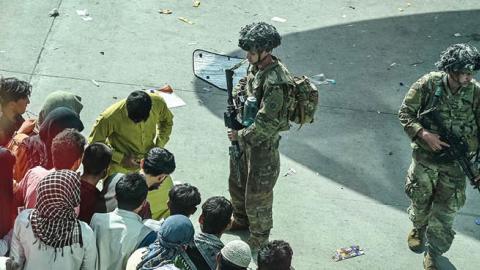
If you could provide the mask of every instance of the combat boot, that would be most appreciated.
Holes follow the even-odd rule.
[[[424,270],[436,270],[440,268],[437,268],[436,259],[437,257],[433,255],[432,255],[428,252],[426,252],[424,258],[423,264],[424,266]]]
[[[413,228],[410,233],[409,233],[407,242],[410,249],[412,251],[416,253],[422,253],[425,249],[425,238],[426,226],[419,228]]]
[[[226,230],[231,231],[242,231],[249,230],[249,225],[247,224],[243,224],[234,219],[231,224],[229,228]]]

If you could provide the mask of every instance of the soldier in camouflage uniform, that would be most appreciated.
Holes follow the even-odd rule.
[[[460,166],[454,161],[450,159],[441,151],[450,146],[437,135],[439,129],[432,124],[424,127],[417,118],[420,114],[431,107],[432,98],[437,89],[441,90],[442,94],[436,106],[445,127],[451,132],[464,139],[468,144],[468,150],[473,158],[477,150],[480,113],[480,85],[471,77],[480,67],[480,55],[476,48],[466,44],[455,44],[445,50],[436,65],[440,71],[427,74],[414,83],[406,95],[399,111],[399,119],[405,131],[412,141],[413,159],[407,174],[405,190],[411,202],[408,212],[414,227],[408,236],[408,244],[410,249],[418,254],[425,251],[424,262],[425,269],[437,269],[436,258],[450,249],[455,233],[452,229],[455,215],[465,203],[466,178]]]
[[[293,79],[284,65],[276,57],[271,54],[272,50],[280,44],[281,38],[274,26],[261,22],[247,25],[240,30],[239,47],[247,52],[247,58],[250,64],[247,75],[235,88],[233,94],[236,99],[240,95],[257,97],[258,111],[253,124],[238,131],[228,130],[228,136],[231,141],[238,141],[241,152],[239,160],[230,160],[229,190],[234,208],[232,230],[239,229],[250,229],[249,245],[253,248],[257,248],[268,242],[269,234],[273,224],[272,217],[273,189],[279,175],[279,169],[280,165],[278,148],[280,139],[279,132],[289,129],[287,107],[288,91],[293,84]]]

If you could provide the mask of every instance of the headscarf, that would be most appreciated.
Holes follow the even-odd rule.
[[[55,109],[61,107],[65,107],[70,109],[79,115],[83,108],[81,101],[81,97],[65,91],[56,91],[49,94],[46,98],[40,111],[38,118],[38,124],[41,125],[45,119],[48,114]]]
[[[146,254],[142,259],[137,268],[143,270],[156,269],[164,265],[171,263],[176,256],[179,255],[182,249],[182,245],[186,245],[193,241],[194,229],[190,220],[185,215],[172,215],[163,222],[157,235],[157,240],[149,246]]]
[[[44,244],[51,247],[60,249],[78,243],[83,247],[80,224],[74,208],[80,205],[80,178],[78,174],[70,170],[59,170],[51,173],[44,177],[39,183],[37,187],[37,201],[36,206],[30,216],[30,220],[34,236]]]
[[[41,125],[40,128],[39,134],[25,139],[21,144],[25,144],[28,153],[27,170],[39,166],[49,169],[53,168],[53,165],[51,155],[51,150],[52,142],[55,136],[65,129],[69,128],[73,128],[79,131],[83,131],[84,127],[79,117],[75,112],[68,108],[63,107],[59,107],[49,113]]]
[[[0,240],[5,235],[12,229],[15,215],[15,206],[13,192],[13,168],[15,164],[15,158],[6,148],[0,147]]]
[[[198,250],[209,266],[213,269],[216,267],[216,257],[219,251],[225,246],[218,236],[211,234],[201,232],[194,237],[194,243]]]

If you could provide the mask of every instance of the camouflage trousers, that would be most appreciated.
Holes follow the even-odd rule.
[[[466,179],[459,165],[455,163],[438,163],[424,162],[413,159],[407,174],[405,190],[412,203],[408,209],[409,216],[415,228],[420,228],[426,226],[427,246],[429,252],[436,255],[440,255],[448,251],[454,238],[455,233],[452,228],[456,214],[465,203],[466,199],[465,191],[466,187]]]
[[[249,225],[251,237],[261,239],[267,239],[273,224],[272,216],[273,190],[279,174],[280,165],[278,147],[278,142],[255,147],[249,146],[245,146],[242,150],[241,157],[237,163],[230,158],[229,190],[234,211],[233,214],[236,221],[243,225]]]

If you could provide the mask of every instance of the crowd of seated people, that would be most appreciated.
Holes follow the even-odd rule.
[[[254,263],[251,250],[247,243],[237,239],[225,244],[220,238],[230,228],[233,210],[231,202],[223,196],[213,196],[203,202],[199,188],[187,183],[174,184],[170,176],[176,169],[175,156],[164,147],[170,136],[173,116],[160,97],[136,90],[129,97],[114,104],[99,116],[88,139],[81,134],[85,127],[80,117],[83,106],[80,97],[68,92],[59,91],[48,94],[37,119],[24,119],[32,89],[30,83],[14,78],[1,78],[0,86],[0,269],[124,270],[151,269],[213,270],[250,269]],[[283,241],[271,241],[257,252],[258,270],[274,270],[292,269],[291,264],[293,252],[289,244]],[[196,233],[191,218],[201,204],[201,212],[198,219],[200,231]]]

